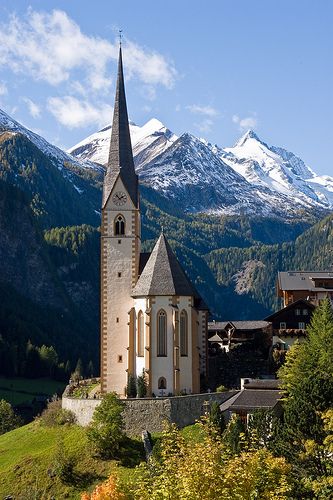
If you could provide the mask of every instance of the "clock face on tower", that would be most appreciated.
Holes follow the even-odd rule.
[[[121,191],[117,192],[113,195],[112,200],[115,205],[120,206],[125,204],[127,200],[127,195],[123,192],[119,192]]]

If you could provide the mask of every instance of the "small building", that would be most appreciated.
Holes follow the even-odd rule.
[[[231,417],[234,414],[238,415],[243,423],[247,425],[250,416],[257,410],[263,409],[266,410],[272,410],[278,417],[282,411],[281,399],[282,397],[282,392],[279,388],[280,381],[273,379],[264,380],[258,379],[242,379],[241,384],[241,390],[225,402],[220,405],[220,410],[224,415],[227,422]]]
[[[291,303],[282,309],[265,318],[265,320],[271,323],[273,346],[278,345],[279,349],[286,350],[293,345],[296,340],[300,341],[306,337],[306,330],[310,322],[315,307],[311,301],[300,299],[295,302]]]
[[[320,301],[328,297],[333,304],[333,272],[329,271],[316,272],[312,271],[289,271],[287,272],[279,272],[278,275],[277,290],[278,294],[283,300],[283,306],[286,306],[303,298],[316,306],[319,305]]]
[[[208,322],[209,352],[213,356],[218,347],[228,352],[235,345],[258,342],[269,343],[270,333],[270,323],[266,321],[257,320],[259,321],[238,321],[216,322]]]

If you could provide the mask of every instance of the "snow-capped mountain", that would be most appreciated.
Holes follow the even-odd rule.
[[[326,176],[319,176],[298,157],[285,149],[267,145],[253,131],[249,131],[232,147],[223,149],[186,133],[178,137],[174,134],[157,119],[151,119],[142,128],[131,122],[130,127],[135,164],[142,182],[169,198],[174,200],[187,211],[232,214],[242,213],[266,216],[271,215],[290,218],[301,212],[329,210],[333,207],[333,178]],[[81,159],[88,159],[105,165],[107,161],[111,130],[111,125],[84,140],[68,151]]]
[[[249,131],[231,148],[226,148],[218,153],[225,162],[252,184],[263,186],[267,187],[273,191],[292,197],[297,204],[312,205],[322,205],[326,208],[333,207],[333,194],[332,189],[333,183],[333,179],[328,177],[324,181],[324,178],[319,176],[298,157],[292,153],[280,147],[269,146],[258,138],[258,137],[253,131]]]
[[[25,127],[7,114],[7,113],[0,109],[0,132],[12,132],[13,134],[18,133],[22,134],[26,137],[39,149],[48,157],[57,162],[58,169],[66,168],[66,164],[69,163],[74,166],[85,169],[102,170],[100,166],[86,159],[81,159],[76,156],[73,156],[57,147],[51,144],[41,136]]]
[[[280,195],[264,186],[260,187],[252,185],[211,150],[209,146],[191,134],[185,133],[178,138],[166,151],[149,162],[136,167],[142,182],[160,192],[165,197],[175,201],[178,207],[190,212],[204,212],[208,213],[237,215],[241,214],[285,217],[285,205],[288,201],[287,197]],[[288,216],[295,215],[296,210],[291,206]]]
[[[169,148],[178,137],[168,129],[157,119],[151,119],[146,124],[141,127],[130,121],[130,130],[133,153],[136,159],[137,166],[148,162]],[[109,125],[88,137],[68,150],[69,153],[81,159],[88,160],[104,165],[107,165],[112,125]]]
[[[100,187],[103,179],[104,167],[87,160],[77,158],[52,145],[42,137],[23,126],[0,109],[0,178],[26,194],[32,210],[38,217],[43,227],[58,226],[69,224],[74,225],[79,224],[83,221],[92,225],[99,224],[100,218]]]

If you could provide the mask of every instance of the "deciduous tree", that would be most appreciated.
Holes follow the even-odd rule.
[[[114,391],[105,395],[101,403],[96,409],[93,416],[92,422],[87,431],[88,439],[94,451],[102,458],[107,459],[116,457],[118,453],[121,441],[122,441],[124,436],[122,415],[123,409],[123,404]]]

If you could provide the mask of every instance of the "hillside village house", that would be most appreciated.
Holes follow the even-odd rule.
[[[322,300],[328,297],[333,304],[333,272],[325,271],[320,272],[310,271],[304,272],[306,271],[289,271],[287,272],[279,272],[278,277],[277,286],[278,296],[282,298],[284,307],[300,299],[304,299],[312,303],[316,306],[319,305],[320,300]]]
[[[121,48],[120,47],[115,103],[109,157],[103,188],[101,235],[101,382],[102,392],[114,391],[124,397],[129,375],[138,376],[144,373],[148,384],[148,395],[162,395],[200,392],[200,375],[205,377],[207,368],[207,307],[182,269],[163,232],[158,239],[152,252],[148,255],[141,252],[141,225],[138,177],[135,173],[128,120],[124,83]]]
[[[273,345],[278,345],[280,349],[286,350],[295,343],[296,340],[301,341],[306,337],[306,330],[310,322],[315,306],[309,301],[302,299],[300,299],[295,302],[291,303],[282,309],[265,318],[265,320],[271,323],[272,339]]]
[[[221,322],[213,321],[208,323],[209,348],[212,355],[216,345],[227,352],[235,345],[253,343],[267,343],[267,345],[271,343],[271,333],[270,324],[267,320],[261,321],[250,320],[252,321],[229,321]]]
[[[224,415],[226,421],[229,421],[233,414],[237,414],[245,426],[255,411],[260,409],[273,411],[275,415],[279,416],[282,412],[282,405],[281,403],[282,393],[279,388],[279,380],[264,380],[245,378],[247,379],[241,379],[241,390],[226,401],[220,405],[220,410]]]

